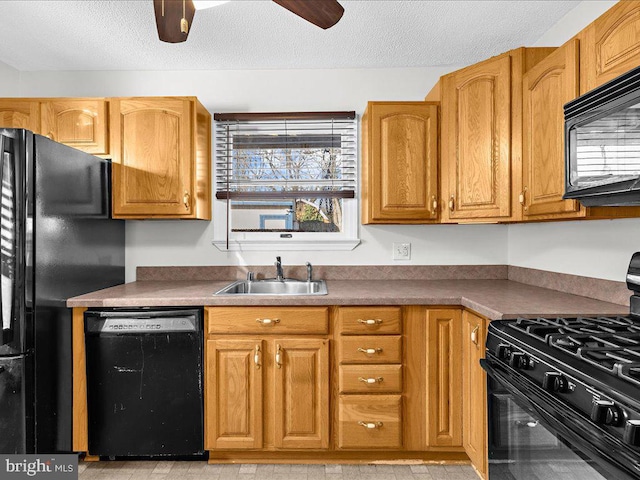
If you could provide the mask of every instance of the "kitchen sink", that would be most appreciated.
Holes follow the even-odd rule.
[[[267,280],[243,280],[234,282],[216,292],[215,295],[325,295],[328,293],[326,284],[324,280],[318,280],[306,281],[290,279],[279,280],[269,279]]]

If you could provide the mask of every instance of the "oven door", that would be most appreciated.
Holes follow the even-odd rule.
[[[489,479],[512,480],[543,480],[559,478],[578,478],[582,480],[640,480],[640,455],[605,432],[580,414],[567,408],[555,398],[528,380],[495,361],[489,356],[480,362],[488,375]]]

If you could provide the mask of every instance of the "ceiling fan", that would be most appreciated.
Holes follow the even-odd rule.
[[[153,0],[158,34],[161,41],[172,43],[184,42],[188,36],[198,4],[217,4],[226,2],[200,2],[192,0]],[[335,0],[273,0],[274,2],[313,24],[325,29],[330,28],[338,22],[344,13],[344,8]]]

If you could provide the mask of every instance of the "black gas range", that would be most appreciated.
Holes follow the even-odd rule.
[[[627,277],[628,287],[633,290],[630,315],[559,318],[522,318],[490,322],[486,345],[486,359],[480,362],[488,374],[489,456],[489,478],[528,480],[556,478],[579,478],[583,480],[617,479],[640,480],[640,251],[631,260]]]

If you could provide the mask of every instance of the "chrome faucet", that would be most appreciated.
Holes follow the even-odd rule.
[[[307,274],[307,282],[312,282],[313,272],[313,268],[311,263],[310,262],[306,262]]]
[[[284,281],[284,276],[281,261],[281,257],[277,255],[275,264],[276,268],[276,280],[279,281]]]

